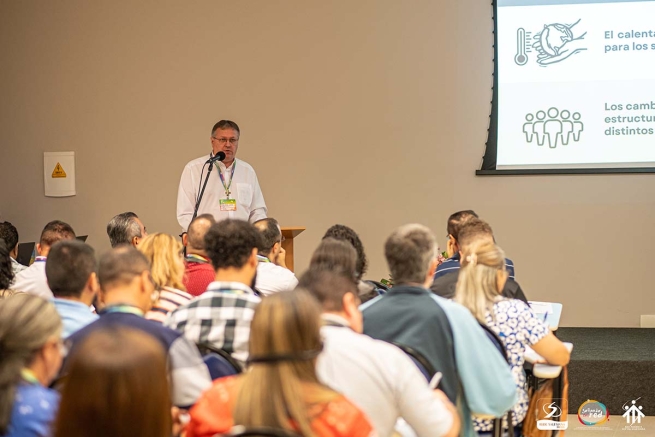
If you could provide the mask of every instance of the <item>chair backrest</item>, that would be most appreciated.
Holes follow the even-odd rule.
[[[436,372],[434,368],[426,358],[421,353],[414,349],[408,346],[397,343],[392,343],[397,347],[407,354],[417,366],[421,372],[426,378],[428,382],[432,379]]]
[[[507,362],[509,363],[509,357],[506,349],[502,341],[496,333],[487,326],[481,323],[480,324],[481,328],[484,330],[487,336],[500,352]]]
[[[212,380],[223,377],[238,374],[242,372],[242,369],[240,365],[230,354],[223,350],[215,347],[207,343],[200,343],[197,346],[209,371]]]
[[[255,427],[249,428],[239,425],[232,428],[229,433],[220,435],[227,437],[300,437],[302,435],[282,429],[267,427]]]

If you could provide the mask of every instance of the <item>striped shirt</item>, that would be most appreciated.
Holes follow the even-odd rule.
[[[145,316],[146,319],[158,322],[163,323],[169,313],[190,301],[194,297],[191,295],[183,291],[169,287],[164,287],[160,292],[158,301],[154,304],[152,308]]]
[[[437,268],[434,278],[435,280],[440,277],[449,273],[457,271],[461,268],[460,257],[458,253],[453,256],[447,259],[441,264]],[[505,262],[506,269],[511,279],[515,280],[514,262],[506,257]]]

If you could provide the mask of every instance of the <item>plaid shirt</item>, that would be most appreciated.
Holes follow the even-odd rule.
[[[206,292],[169,314],[163,325],[181,332],[188,339],[196,343],[208,343],[229,353],[243,365],[248,357],[248,344],[250,332],[250,326],[257,304],[262,300],[255,295],[251,288],[241,283],[233,282],[212,282],[208,287]]]

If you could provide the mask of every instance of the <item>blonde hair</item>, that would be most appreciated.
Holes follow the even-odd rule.
[[[455,296],[455,301],[469,309],[476,319],[481,323],[485,324],[486,313],[490,312],[493,317],[493,304],[500,299],[500,293],[498,289],[497,272],[505,270],[505,256],[503,250],[493,243],[486,243],[479,245],[472,245],[463,252],[461,262],[462,267],[459,273]]]
[[[315,358],[322,348],[320,332],[321,309],[317,301],[306,291],[302,289],[278,293],[263,300],[257,307],[251,325],[250,344],[250,359],[254,360],[249,369],[243,377],[234,409],[234,424],[254,427],[267,426],[295,431],[291,424],[295,423],[301,435],[308,437],[316,437],[311,427],[309,408],[312,404],[325,404],[337,398],[338,394],[319,382],[315,369]],[[286,359],[274,359],[285,355]],[[258,362],[258,358],[269,362]]]
[[[181,261],[183,245],[172,236],[164,233],[155,233],[149,235],[139,242],[137,249],[145,255],[150,265],[150,269],[155,286],[158,291],[166,287],[171,287],[179,290],[186,291],[182,281],[184,274],[184,265]]]
[[[61,337],[62,325],[60,317],[53,304],[39,297],[25,293],[18,293],[7,298],[0,300],[0,436],[7,432],[15,399],[16,388],[21,378],[21,370],[30,365],[35,356],[52,337]]]

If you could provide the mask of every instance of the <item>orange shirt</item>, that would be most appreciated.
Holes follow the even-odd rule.
[[[211,388],[205,392],[190,411],[191,420],[186,429],[186,437],[209,437],[219,433],[228,432],[234,425],[232,413],[240,383],[237,375],[216,380]],[[366,437],[373,436],[373,429],[365,415],[355,406],[343,396],[339,395],[336,399],[325,405],[321,406],[317,416],[313,418],[311,425],[315,433],[321,437]]]

